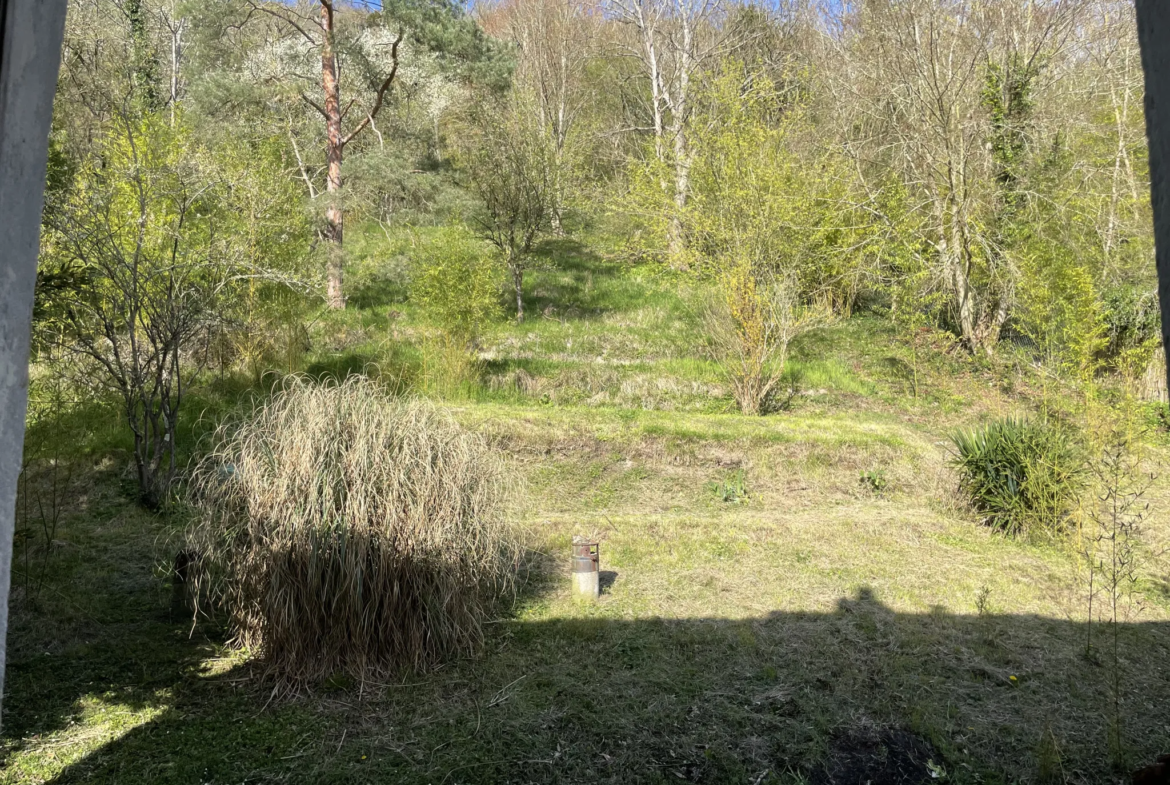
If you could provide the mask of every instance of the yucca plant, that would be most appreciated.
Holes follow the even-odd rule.
[[[208,596],[226,608],[237,643],[254,650],[273,673],[290,682],[314,681],[342,673],[365,679],[473,653],[483,638],[483,625],[501,596],[512,590],[519,549],[509,515],[510,481],[501,455],[435,408],[423,402],[390,400],[369,380],[354,376],[345,382],[317,385],[295,377],[245,417],[223,425],[215,435],[215,447],[193,472],[192,495],[199,516],[190,536],[207,569]]]
[[[1085,484],[1087,468],[1084,451],[1073,436],[1066,430],[1044,422],[1015,418],[1008,418],[954,434],[952,438],[957,450],[954,461],[960,476],[960,487],[974,507],[985,514],[989,524],[1011,535],[1037,528],[1056,534],[1063,529],[1069,513],[1076,505]]]

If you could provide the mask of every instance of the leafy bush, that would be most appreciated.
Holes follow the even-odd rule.
[[[1069,513],[1075,506],[1085,485],[1086,461],[1082,448],[1067,431],[1043,422],[1010,418],[954,434],[952,438],[957,450],[954,462],[960,474],[960,486],[975,508],[985,513],[989,524],[1010,534],[1017,534],[1036,527],[1049,532],[1057,532],[1062,529]]]
[[[829,314],[822,309],[806,307],[799,302],[792,279],[764,276],[762,280],[744,263],[719,278],[704,315],[707,350],[713,360],[722,366],[737,404],[744,415],[760,415],[783,379],[791,343],[795,338],[825,323]]]
[[[1104,319],[1107,339],[1106,353],[1114,357],[1131,348],[1160,343],[1160,313],[1156,293],[1153,288],[1131,287],[1116,287],[1103,292]]]
[[[293,683],[345,673],[359,679],[407,667],[422,668],[448,658],[469,655],[481,644],[483,624],[499,597],[511,589],[519,551],[507,514],[509,482],[501,456],[427,403],[389,400],[371,381],[355,376],[342,383],[319,386],[294,378],[246,419],[220,427],[215,448],[198,466],[191,484],[199,517],[190,539],[208,568],[209,595],[227,609],[237,643],[255,650],[276,676]]]
[[[452,226],[437,232],[418,254],[410,292],[411,299],[419,304],[428,318],[441,328],[452,343],[466,346],[474,343],[486,325],[501,314],[500,295],[502,290],[504,271],[497,257],[465,229]]]

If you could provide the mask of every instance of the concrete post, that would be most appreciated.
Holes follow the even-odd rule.
[[[46,166],[47,147],[65,18],[66,0],[0,0],[0,643],[6,641],[17,479],[21,466],[27,401],[29,344]],[[5,647],[0,645],[0,698],[3,693]]]

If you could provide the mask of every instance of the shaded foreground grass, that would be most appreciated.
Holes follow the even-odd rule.
[[[136,701],[126,690],[145,688],[134,676],[115,677],[103,696],[86,698],[109,725],[120,712],[138,716],[137,727],[107,727],[108,740],[52,777],[53,782],[185,783],[290,782],[822,782],[848,758],[856,739],[895,729],[921,740],[912,778],[877,782],[930,782],[928,764],[958,782],[1004,782],[1033,779],[1042,733],[1051,732],[1060,743],[1067,782],[1108,782],[1104,760],[1084,754],[1104,733],[1102,673],[1078,657],[1084,626],[1036,616],[969,616],[894,613],[864,589],[829,613],[775,613],[753,619],[643,619],[575,618],[506,622],[495,632],[487,658],[381,690],[376,698],[361,701],[350,691],[263,708],[264,690],[248,680],[247,667],[190,669],[158,704]],[[1170,698],[1165,670],[1151,662],[1128,662],[1142,686],[1139,752],[1155,750]],[[1165,658],[1170,652],[1170,624],[1127,625],[1126,643]],[[12,760],[5,780],[17,780],[23,767]],[[18,690],[32,674],[20,668],[13,683]],[[61,665],[74,672],[89,652]],[[1068,694],[1063,706],[1050,703],[1053,692]],[[875,758],[859,771],[879,772],[881,763]]]
[[[276,701],[241,655],[223,648],[220,628],[171,617],[168,587],[155,565],[169,553],[170,522],[148,516],[102,482],[64,527],[45,586],[37,593],[17,591],[0,782],[220,783],[337,782],[829,782],[833,772],[877,777],[896,739],[914,779],[873,781],[931,782],[929,762],[955,782],[1021,782],[1036,779],[1042,736],[1056,739],[1065,782],[1112,782],[1106,753],[1107,670],[1083,657],[1085,631],[1075,565],[1064,550],[999,538],[937,502],[943,450],[926,434],[878,415],[845,416],[819,433],[800,417],[744,422],[722,415],[679,416],[666,436],[651,426],[666,414],[469,405],[457,417],[508,447],[530,484],[529,541],[548,554],[549,569],[489,631],[484,656],[390,685],[361,685],[337,678],[299,701]],[[1151,592],[1143,623],[1124,625],[1127,733],[1134,761],[1153,758],[1170,729],[1170,625],[1164,604]],[[608,589],[596,606],[578,606],[568,598],[564,559],[572,533],[599,535]],[[737,505],[720,502],[704,481],[742,470],[748,495]],[[886,467],[893,487],[879,496],[858,486],[858,466]]]

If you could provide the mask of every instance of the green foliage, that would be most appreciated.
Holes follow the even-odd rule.
[[[370,15],[369,23],[382,23],[393,29],[400,25],[409,30],[411,40],[437,55],[445,68],[467,82],[501,92],[509,85],[514,65],[512,54],[502,42],[486,34],[468,11],[468,6],[453,0],[390,0],[379,5],[381,10]]]
[[[740,504],[745,503],[750,499],[746,488],[745,473],[743,469],[738,469],[728,477],[723,479],[709,482],[707,486],[710,493],[721,503],[732,504]]]
[[[889,482],[884,469],[871,469],[862,471],[859,476],[860,485],[867,491],[877,494],[883,493],[889,486]]]
[[[982,96],[983,106],[989,117],[991,128],[989,140],[996,169],[996,178],[1001,190],[1000,198],[1009,214],[1018,206],[1021,198],[1018,188],[1022,168],[1027,164],[1029,126],[1035,105],[1035,80],[1043,65],[1036,61],[1025,62],[1019,53],[1013,53],[1004,63],[989,62]]]
[[[708,86],[692,138],[691,195],[680,217],[687,240],[686,261],[696,269],[723,272],[733,266],[747,265],[754,275],[779,275],[796,282],[800,301],[816,300],[838,311],[848,311],[857,295],[859,281],[859,257],[848,249],[854,245],[848,236],[851,212],[845,197],[846,170],[844,160],[816,145],[812,121],[797,97],[781,93],[769,77],[756,73],[746,80],[742,70],[731,65]]]
[[[175,441],[179,410],[195,367],[184,358],[216,313],[220,298],[237,269],[219,230],[223,212],[223,192],[182,124],[172,126],[156,114],[139,118],[123,115],[111,122],[101,142],[100,154],[78,166],[73,184],[55,207],[42,244],[41,265],[46,277],[71,280],[68,295],[43,299],[39,324],[40,342],[57,345],[90,363],[93,379],[120,397],[134,438],[134,458],[140,497],[151,508],[164,504],[176,469]]]
[[[765,413],[764,408],[784,377],[790,346],[794,339],[827,321],[827,314],[822,308],[806,306],[799,302],[794,281],[764,273],[758,276],[746,262],[728,270],[717,278],[704,317],[706,344],[712,359],[721,364],[732,389],[736,403],[744,414],[757,415]]]
[[[1146,287],[1128,286],[1110,288],[1102,293],[1103,317],[1106,330],[1106,353],[1113,358],[1128,350],[1144,348],[1159,344],[1161,340],[1161,318],[1156,292]]]
[[[953,434],[952,439],[957,451],[953,462],[960,475],[960,487],[974,508],[986,514],[988,524],[1008,534],[1017,534],[1038,531],[1052,534],[1062,532],[1069,515],[1076,506],[1085,487],[1087,467],[1083,448],[1065,429],[1044,422],[1025,419],[1005,419]]]
[[[310,252],[311,224],[298,183],[283,170],[284,144],[279,137],[244,140],[238,144],[216,146],[207,152],[209,169],[222,189],[218,193],[226,237],[223,252],[238,265],[239,278],[229,286],[230,297],[224,299],[216,319],[232,361],[242,364],[257,383],[266,371],[276,370],[284,374],[298,372],[307,338],[303,324],[315,278]]]
[[[410,296],[422,309],[426,317],[440,328],[452,343],[466,349],[475,343],[487,325],[501,316],[500,296],[504,280],[504,271],[499,257],[466,229],[451,225],[431,234],[416,254],[413,266]]]
[[[495,246],[503,256],[511,275],[518,319],[523,320],[524,312],[522,292],[524,271],[534,242],[550,225],[553,190],[554,161],[548,137],[540,131],[530,104],[536,97],[514,90],[505,100],[479,104],[470,112],[458,155],[459,162],[468,175],[468,184],[483,206],[475,213],[475,220],[483,237]]]
[[[1041,360],[1048,369],[1070,378],[1086,380],[1093,378],[1099,353],[1106,346],[1106,328],[1092,273],[1087,267],[1058,244],[1035,238],[1026,247],[1021,255],[1021,277],[1018,291],[1017,322],[1020,328],[1033,342]]]

